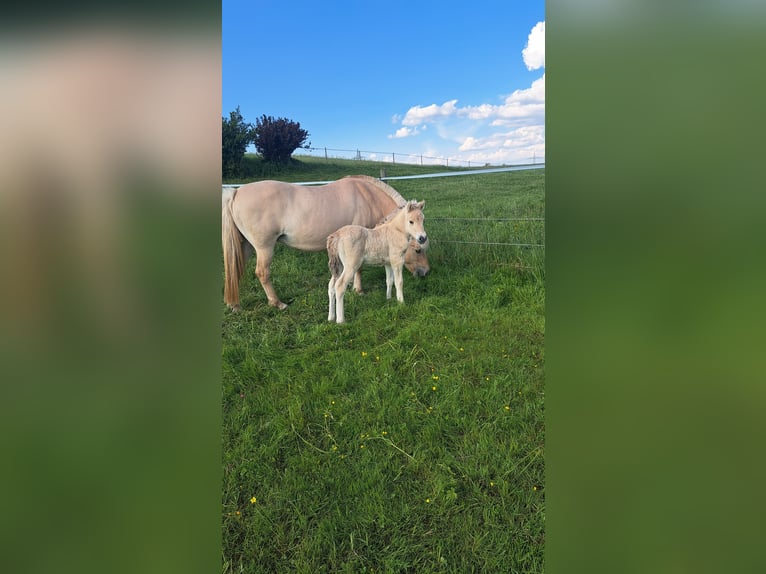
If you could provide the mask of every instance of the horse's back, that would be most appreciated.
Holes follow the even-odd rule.
[[[278,240],[296,249],[312,251],[324,249],[327,236],[344,225],[351,224],[372,227],[391,210],[396,208],[396,200],[376,184],[374,178],[360,177],[348,177],[324,185],[312,187],[270,180],[247,184],[239,188],[234,206],[234,216],[240,229],[255,243],[270,243]]]

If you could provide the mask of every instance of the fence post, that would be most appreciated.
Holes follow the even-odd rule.
[[[386,178],[387,175],[385,166],[380,169],[380,178],[381,180]]]
[[[324,150],[325,160],[329,159],[328,158],[327,153],[327,149],[325,146]]]
[[[395,164],[395,153],[392,152],[392,164]]]

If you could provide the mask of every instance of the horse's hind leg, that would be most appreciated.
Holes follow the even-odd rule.
[[[280,309],[284,309],[288,306],[280,301],[272,284],[270,278],[270,266],[273,256],[273,245],[271,249],[263,249],[255,248],[256,254],[256,274],[266,294],[269,305]]]
[[[356,293],[360,295],[364,295],[364,293],[362,288],[361,275],[361,270],[359,270],[355,273],[354,280],[354,289]]]
[[[255,252],[254,247],[247,240],[243,240],[242,244],[243,252],[244,264],[246,264]]]

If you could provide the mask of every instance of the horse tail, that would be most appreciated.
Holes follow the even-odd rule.
[[[245,261],[242,243],[243,237],[236,226],[232,213],[232,203],[237,191],[236,188],[231,195],[223,200],[222,211],[222,241],[225,277],[224,288],[224,299],[227,305],[233,309],[239,306],[239,283],[244,273],[245,267]]]
[[[339,238],[338,234],[330,234],[327,239],[328,265],[332,277],[338,277],[342,273],[343,265],[340,259],[338,248]]]

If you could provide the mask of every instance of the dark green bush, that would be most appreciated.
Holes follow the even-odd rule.
[[[285,164],[297,148],[302,148],[306,149],[310,147],[310,142],[306,143],[310,133],[300,127],[300,123],[283,118],[275,118],[271,116],[262,115],[256,122],[254,130],[254,141],[256,149],[266,162]]]
[[[224,178],[229,177],[235,177],[241,174],[242,162],[247,146],[254,141],[255,135],[253,125],[244,121],[243,117],[238,106],[235,111],[230,112],[230,119],[222,118],[222,174]]]

